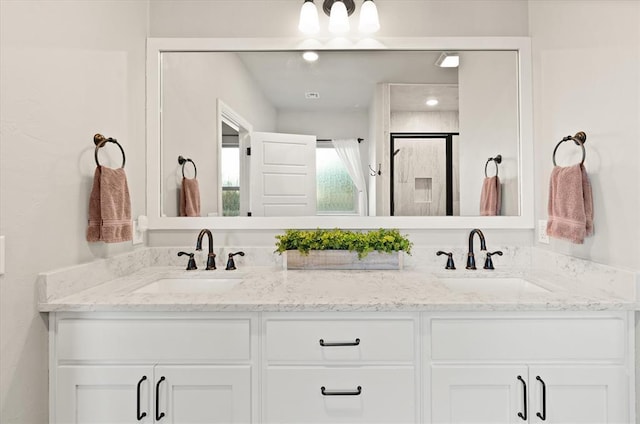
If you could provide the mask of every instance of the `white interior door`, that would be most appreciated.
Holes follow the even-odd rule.
[[[251,134],[251,212],[253,216],[307,216],[316,214],[316,166],[315,162],[316,144],[316,136],[255,132]]]

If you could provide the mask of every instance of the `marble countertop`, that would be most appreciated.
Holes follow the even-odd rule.
[[[542,271],[503,272],[478,270],[474,271],[461,270],[436,272],[423,270],[385,271],[295,271],[272,267],[244,267],[240,270],[186,271],[179,267],[150,266],[121,277],[111,279],[91,287],[58,296],[41,297],[38,307],[41,312],[66,311],[234,311],[239,312],[276,311],[537,311],[636,310],[640,309],[635,299],[622,296],[606,287],[580,286],[575,278]],[[136,291],[157,279],[174,278],[242,278],[240,282],[230,289],[219,293],[148,293]],[[521,277],[547,290],[533,292],[521,290],[492,290],[482,287],[477,291],[453,290],[442,281],[447,277]]]

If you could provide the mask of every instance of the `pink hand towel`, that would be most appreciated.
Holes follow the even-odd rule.
[[[89,219],[86,238],[89,242],[103,241],[107,243],[114,243],[132,240],[131,205],[127,180],[124,168],[114,169],[98,166],[94,174],[94,180],[89,202]]]
[[[582,244],[585,237],[593,234],[593,199],[590,181],[583,165],[579,164],[568,167],[555,166],[551,174],[549,194],[548,213],[547,234],[552,237],[568,240],[577,244]]]
[[[198,180],[194,178],[192,179],[182,178],[182,185],[180,193],[180,209],[179,214],[181,216],[200,217],[200,196]]]
[[[493,216],[500,215],[501,205],[501,189],[499,177],[497,175],[492,177],[486,177],[483,182],[480,203],[480,215],[485,216]]]

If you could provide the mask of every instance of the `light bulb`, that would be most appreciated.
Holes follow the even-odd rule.
[[[373,0],[365,0],[362,5],[360,12],[359,31],[366,34],[376,33],[380,28],[379,18],[378,15],[377,8]]]
[[[435,106],[440,102],[436,99],[429,99],[424,103],[429,106]]]
[[[301,32],[305,34],[315,34],[319,32],[319,23],[318,14],[316,6],[312,0],[305,0],[300,12],[299,26],[298,27]]]
[[[346,7],[344,3],[340,0],[334,2],[330,10],[329,29],[330,32],[336,34],[340,34],[348,32],[350,27],[349,26],[348,15]]]

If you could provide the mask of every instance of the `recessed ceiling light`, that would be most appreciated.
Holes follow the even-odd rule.
[[[309,62],[313,62],[317,61],[319,57],[318,53],[311,51],[307,51],[302,54],[303,59]]]
[[[428,106],[435,106],[439,103],[437,99],[429,99],[424,103]]]
[[[447,52],[443,52],[436,61],[435,65],[441,67],[459,67],[459,55],[456,53]]]

